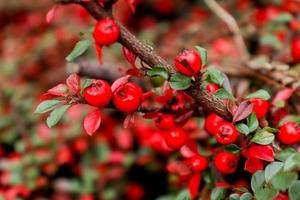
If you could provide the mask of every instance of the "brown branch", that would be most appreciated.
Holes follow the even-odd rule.
[[[120,34],[119,42],[128,49],[137,55],[140,59],[151,67],[157,66],[158,65],[162,66],[166,68],[170,74],[176,72],[175,67],[167,62],[153,51],[153,49],[141,42],[122,25],[119,22]],[[196,102],[203,107],[206,111],[210,112],[214,112],[216,113],[225,119],[230,120],[232,117],[222,100],[211,94],[205,91],[200,90],[199,87],[191,88],[186,92],[193,97]],[[108,12],[103,8],[95,1],[91,1],[89,2],[77,2],[81,5],[96,19],[98,20],[103,18],[112,17],[109,12]]]

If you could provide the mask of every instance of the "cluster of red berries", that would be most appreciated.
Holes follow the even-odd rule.
[[[109,104],[111,98],[116,109],[123,112],[127,113],[131,113],[137,110],[141,103],[142,99],[142,94],[143,94],[142,90],[138,85],[134,83],[128,82],[119,86],[113,93],[110,86],[106,81],[102,80],[94,80],[91,85],[84,89],[84,98],[88,104],[97,107],[102,108]]]

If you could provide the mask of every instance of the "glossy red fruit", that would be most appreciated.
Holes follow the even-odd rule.
[[[291,54],[294,61],[296,62],[300,61],[300,38],[296,38],[292,40],[291,47]]]
[[[191,167],[194,172],[200,172],[204,170],[208,167],[208,163],[207,158],[201,155],[195,155],[197,156],[193,156],[190,160]]]
[[[175,127],[176,123],[173,115],[169,114],[164,114],[160,115],[156,120],[155,123],[158,128],[162,130],[168,130],[174,127]]]
[[[266,115],[268,111],[270,106],[269,102],[258,98],[253,98],[249,100],[249,101],[253,103],[253,111],[256,115],[258,119],[262,118]]]
[[[281,143],[289,145],[294,144],[300,141],[300,127],[297,123],[293,122],[288,122],[281,126],[278,135],[278,139]]]
[[[219,85],[217,84],[211,83],[209,84],[205,87],[206,91],[207,91],[214,94],[215,93],[216,93],[219,88]]]
[[[224,121],[226,120],[224,120],[216,114],[215,113],[211,113],[205,120],[205,125],[204,125],[206,130],[208,130],[206,131],[212,135],[215,135],[217,133],[219,125],[219,123]]]
[[[127,83],[123,85],[122,85],[118,88],[116,90],[113,95],[113,102],[116,108],[120,111],[128,113],[131,113],[137,110],[138,107],[140,106],[142,98],[142,91],[140,87],[137,84],[133,83]]]
[[[221,152],[220,152],[215,156],[214,161],[215,166],[218,171],[224,174],[231,174],[235,172],[237,168],[238,164],[238,161],[239,157],[235,154],[230,153],[223,151]]]
[[[110,45],[114,43],[118,40],[120,31],[118,26],[114,20],[109,18],[105,18],[107,19],[103,19],[97,22],[94,29],[93,36],[95,40],[96,44],[100,45],[101,46],[106,46]]]
[[[226,121],[222,121],[224,122],[220,122],[219,125],[217,132],[215,135],[217,142],[221,144],[226,145],[231,144],[235,142],[239,135],[239,134],[235,126],[232,124]]]
[[[175,59],[175,64],[178,71],[183,74],[187,76],[194,76],[200,71],[202,62],[200,57],[198,53],[196,51],[192,50],[186,50],[176,56]]]
[[[186,142],[187,138],[187,134],[185,130],[181,128],[177,127],[179,128],[174,128],[171,130],[165,133],[164,136],[165,141],[168,146],[169,147],[174,150],[176,150],[182,147]]]
[[[101,108],[108,104],[111,98],[112,94],[111,88],[109,84],[106,81],[102,80],[94,80],[91,85],[85,88],[84,91],[84,97],[88,104]]]

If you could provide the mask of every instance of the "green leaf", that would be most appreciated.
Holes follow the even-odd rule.
[[[291,121],[293,122],[300,123],[300,116],[296,115],[288,115],[281,120],[280,121],[278,124],[279,127],[286,123],[287,122],[291,122]]]
[[[287,148],[283,150],[282,150],[278,152],[277,152],[275,156],[276,160],[285,161],[286,161],[288,157],[294,153],[296,153],[296,150],[292,148]]]
[[[294,169],[300,169],[300,154],[298,153],[293,153],[295,154],[291,154],[287,159],[284,164],[284,171],[290,171]]]
[[[239,132],[244,134],[247,135],[250,133],[249,127],[245,124],[241,123],[237,124],[236,123],[236,127]]]
[[[250,133],[256,130],[257,129],[259,124],[255,113],[253,112],[247,119],[247,124],[249,128],[249,131]]]
[[[215,94],[215,95],[221,99],[227,99],[234,100],[234,97],[231,95],[233,94],[231,94],[226,90],[222,88],[218,90]]]
[[[265,35],[260,38],[260,44],[262,45],[266,45],[271,47],[275,49],[278,49],[282,47],[282,42],[274,35],[267,34],[269,35]]]
[[[266,182],[270,182],[270,181],[274,176],[280,172],[283,167],[284,164],[281,162],[274,162],[270,163],[270,164],[266,166],[265,171],[265,176]]]
[[[277,16],[273,18],[272,17],[272,22],[279,23],[285,23],[290,22],[293,18],[293,17],[290,13],[284,12],[285,13],[281,13]]]
[[[255,195],[256,200],[270,200],[274,198],[274,197],[278,195],[278,191],[274,189],[263,188],[265,189],[260,189],[256,191],[254,195]]]
[[[258,131],[257,132],[251,140],[251,142],[252,142],[263,145],[267,145],[273,142],[275,138],[275,135],[274,134],[269,132],[264,129],[262,129]]]
[[[261,170],[259,171],[258,171],[252,175],[251,182],[251,187],[254,192],[262,188],[265,182],[264,173],[265,172]]]
[[[216,187],[218,188],[214,188],[211,193],[211,200],[224,200],[226,195],[227,189],[224,187]]]
[[[271,179],[271,183],[275,189],[277,189],[283,191],[285,190],[295,182],[297,181],[298,175],[297,173],[293,172],[281,172],[279,173]]]
[[[261,89],[257,91],[248,95],[246,98],[246,99],[255,98],[259,98],[263,100],[269,100],[271,97],[269,93],[265,90],[263,89]]]
[[[219,85],[223,85],[224,81],[224,77],[223,73],[215,68],[209,67],[211,68],[207,68],[206,73],[207,74],[206,77],[206,81],[208,81],[210,83],[214,83]]]
[[[249,200],[253,198],[251,197],[253,197],[251,193],[247,192],[243,194],[242,194],[240,198],[240,200]]]
[[[48,112],[54,109],[61,101],[57,100],[47,100],[45,101],[44,101],[39,104],[34,112],[35,113],[41,114],[44,113]]]
[[[190,87],[191,85],[191,78],[183,75],[179,73],[175,73],[174,76],[173,74],[170,80],[170,85],[172,89],[179,90],[184,90]]]
[[[232,193],[229,197],[229,200],[240,200],[240,195],[236,194],[235,192],[233,195]]]
[[[64,114],[70,107],[70,105],[64,105],[52,111],[46,121],[49,128],[50,128],[57,124]]]
[[[66,59],[68,62],[72,62],[75,59],[80,56],[87,51],[87,50],[90,46],[91,45],[93,44],[93,41],[89,40],[82,40],[78,42],[77,42],[74,48],[70,54],[66,57]]]
[[[225,145],[224,150],[230,153],[234,153],[235,154],[240,153],[238,152],[242,149],[235,144],[230,144],[226,146]]]
[[[201,58],[202,63],[202,67],[206,65],[207,63],[207,59],[208,61],[207,56],[208,58],[207,54],[207,50],[206,49],[199,46],[195,46],[195,47],[199,54]]]
[[[158,66],[155,67],[147,71],[147,75],[152,77],[153,76],[160,76],[164,78],[166,81],[168,78],[168,73],[166,69],[162,67]]]
[[[299,200],[300,194],[300,182],[298,179],[298,181],[292,184],[289,188],[289,200]]]
[[[176,195],[175,200],[190,200],[191,198],[189,193],[188,190],[183,190],[181,191]]]

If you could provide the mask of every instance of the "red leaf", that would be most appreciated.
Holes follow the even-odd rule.
[[[47,23],[51,23],[53,21],[57,7],[57,5],[54,6],[47,12],[46,17],[46,21]]]
[[[96,52],[98,59],[98,61],[100,65],[103,63],[102,58],[102,47],[96,44],[95,45]]]
[[[249,116],[252,112],[253,108],[253,104],[252,103],[248,101],[245,101],[241,103],[236,110],[233,116],[233,122],[241,121],[242,120]]]
[[[94,132],[98,129],[101,123],[101,115],[100,110],[96,109],[98,110],[95,110],[89,113],[84,119],[83,125],[85,130],[86,131],[88,135],[92,136]]]
[[[198,190],[201,182],[201,178],[202,178],[200,174],[194,174],[190,179],[188,184],[188,188],[191,195],[192,199],[195,198],[198,193]]]
[[[140,1],[138,0],[126,0],[126,1],[133,13],[135,12],[135,10],[136,4]]]
[[[47,93],[51,94],[52,95],[63,97],[67,96],[68,94],[68,88],[66,84],[60,83],[62,84],[59,84],[52,88],[47,91]]]
[[[148,98],[154,95],[155,93],[156,95],[156,91],[150,91],[143,93],[142,97],[142,101],[143,101]]]
[[[185,176],[191,173],[191,171],[183,162],[174,160],[175,161],[171,161],[167,166],[167,171],[170,173],[175,173],[180,175],[181,176]]]
[[[274,105],[279,101],[284,101],[288,100],[291,96],[293,94],[294,90],[289,88],[286,88],[282,90],[277,93],[274,98],[272,102],[273,106]]]
[[[256,158],[270,162],[274,161],[274,152],[272,147],[268,145],[260,145],[252,144],[249,149],[247,149],[246,153],[246,157],[249,158]]]
[[[123,127],[126,128],[130,128],[134,123],[135,119],[134,114],[128,114],[125,119],[123,123]]]
[[[254,158],[250,158],[246,160],[244,168],[245,170],[253,174],[254,173],[257,171],[262,170],[263,170],[264,166],[262,161],[260,159]]]
[[[80,80],[79,76],[75,73],[72,74],[67,78],[66,83],[70,91],[75,94],[79,93],[80,89]]]
[[[180,155],[185,158],[190,158],[198,154],[198,148],[196,142],[193,140],[189,140],[185,145],[180,148]]]
[[[114,91],[122,85],[125,85],[123,84],[127,83],[131,76],[127,75],[127,76],[122,77],[118,79],[115,81],[114,82],[111,86],[111,89],[114,94]]]
[[[123,46],[122,49],[123,54],[128,62],[132,65],[133,68],[136,68],[135,63],[137,56],[132,52]]]

